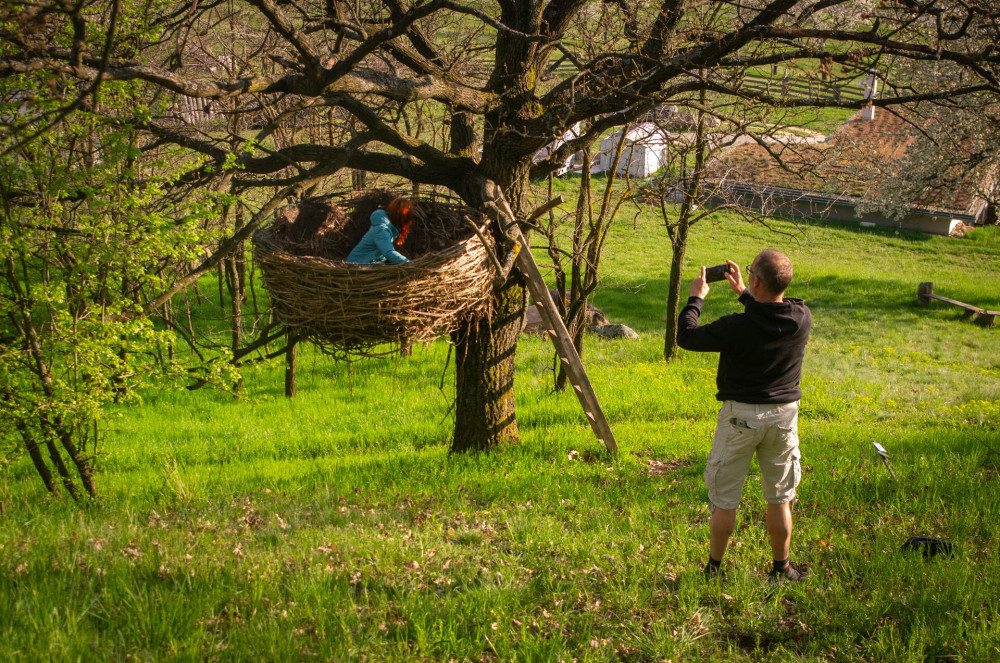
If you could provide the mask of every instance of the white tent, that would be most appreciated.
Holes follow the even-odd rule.
[[[642,123],[627,128],[625,135],[625,144],[616,170],[617,174],[629,173],[632,177],[648,177],[665,165],[666,153],[670,140],[670,133],[651,123]],[[604,172],[610,170],[616,149],[626,129],[622,129],[600,142],[599,171]]]

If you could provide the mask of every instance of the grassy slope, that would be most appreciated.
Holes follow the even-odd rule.
[[[447,455],[454,368],[444,343],[416,349],[412,358],[339,365],[304,351],[296,400],[283,399],[280,367],[247,370],[245,401],[208,391],[160,390],[114,416],[101,463],[102,506],[84,509],[43,499],[27,462],[0,478],[5,513],[0,531],[0,652],[5,660],[236,660],[347,659],[654,660],[867,660],[994,659],[998,651],[997,458],[983,442],[1000,450],[1000,330],[975,327],[941,304],[924,311],[914,304],[917,282],[931,279],[937,292],[996,309],[1000,245],[837,226],[775,224],[784,235],[722,219],[696,227],[687,273],[729,257],[744,265],[765,245],[787,250],[798,268],[791,295],[807,298],[816,318],[805,369],[801,427],[805,468],[793,546],[793,557],[815,575],[805,586],[773,588],[764,579],[769,557],[760,492],[752,472],[727,563],[731,582],[719,589],[700,580],[708,536],[702,472],[715,419],[714,356],[689,354],[671,366],[660,360],[667,265],[663,232],[654,218],[620,224],[609,242],[598,306],[641,333],[639,342],[586,341],[585,360],[623,451],[608,459],[590,434],[572,395],[551,393],[551,348],[529,337],[519,347],[517,397],[523,444],[486,456]],[[898,555],[903,539],[916,534],[947,537],[958,545],[958,564]],[[735,310],[733,297],[717,286],[708,297],[706,320]],[[871,451],[872,438],[889,447],[899,482],[892,482]],[[650,461],[672,462],[664,473],[650,472]]]

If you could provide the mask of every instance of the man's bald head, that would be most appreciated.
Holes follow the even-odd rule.
[[[779,251],[771,249],[767,249],[760,252],[753,262],[753,272],[756,277],[770,294],[778,296],[783,294],[792,280],[793,274],[793,269],[791,261],[786,255]]]

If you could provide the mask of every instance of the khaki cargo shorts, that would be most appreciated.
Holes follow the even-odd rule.
[[[725,400],[720,411],[711,451],[708,458],[704,476],[711,505],[726,509],[736,509],[740,502],[745,478],[755,452],[760,466],[764,498],[771,504],[783,504],[794,499],[801,476],[800,457],[797,425],[798,402],[783,404],[749,404]]]

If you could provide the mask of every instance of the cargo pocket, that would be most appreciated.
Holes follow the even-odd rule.
[[[774,458],[767,464],[761,466],[761,481],[764,495],[768,502],[781,504],[793,500],[801,477],[800,453],[798,447],[794,447],[782,458]]]
[[[800,461],[801,455],[797,446],[790,454],[789,466],[786,468],[780,485],[776,487],[776,498],[779,503],[789,502],[795,499],[797,490],[801,477],[801,465]]]

